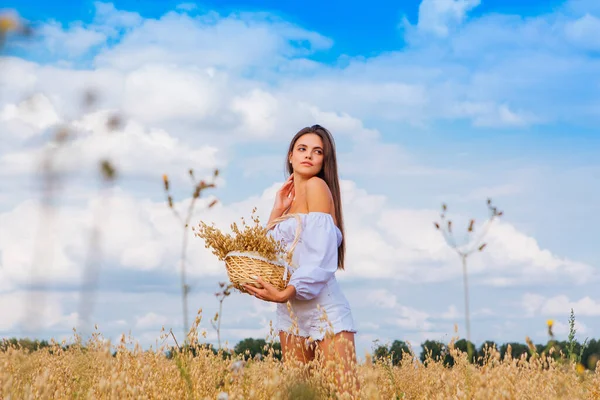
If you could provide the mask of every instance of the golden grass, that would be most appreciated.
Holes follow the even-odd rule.
[[[288,399],[335,398],[335,386],[330,375],[314,364],[309,375],[306,367],[284,363],[269,355],[259,360],[243,361],[242,355],[227,359],[204,347],[196,347],[196,357],[188,353],[179,353],[169,360],[162,351],[144,351],[122,340],[116,347],[96,337],[84,347],[76,344],[65,350],[58,345],[31,353],[14,347],[0,353],[0,397],[4,399],[160,399]],[[483,366],[467,365],[466,356],[450,345],[451,351],[457,359],[453,368],[444,367],[441,362],[429,361],[425,365],[405,355],[399,367],[385,361],[373,362],[369,356],[356,367],[361,389],[355,398],[376,399],[600,399],[600,363],[595,371],[578,371],[572,364],[557,362],[551,359],[501,359],[498,352],[492,351]]]
[[[211,248],[212,252],[220,260],[225,260],[228,253],[233,251],[254,252],[267,259],[273,261],[279,258],[279,256],[284,254],[284,247],[282,243],[277,241],[268,234],[268,229],[260,224],[260,218],[256,215],[257,209],[253,208],[251,217],[253,224],[248,224],[243,217],[241,230],[235,222],[230,225],[232,233],[224,233],[213,225],[209,225],[201,220],[197,228],[193,227],[194,235],[204,240],[206,248]]]

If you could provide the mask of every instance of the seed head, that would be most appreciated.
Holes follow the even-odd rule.
[[[19,24],[13,17],[6,15],[2,15],[4,16],[0,16],[0,32],[3,32],[2,33],[18,29],[19,25]]]
[[[115,179],[116,177],[116,170],[112,164],[108,160],[104,160],[102,161],[101,162],[101,172],[103,179],[107,181],[111,181]]]
[[[107,127],[111,132],[120,128],[122,124],[122,120],[120,116],[118,115],[113,115],[107,120],[106,125]]]
[[[468,229],[468,232],[472,232],[474,227],[475,220],[473,218],[470,222]]]

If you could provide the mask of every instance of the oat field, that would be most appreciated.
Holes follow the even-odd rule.
[[[2,399],[319,399],[323,398],[396,399],[600,399],[600,362],[594,371],[576,368],[573,364],[542,357],[534,357],[529,360],[508,358],[500,360],[500,353],[492,349],[479,367],[468,363],[466,354],[461,353],[450,344],[449,349],[455,360],[454,366],[450,368],[435,360],[428,360],[423,364],[405,353],[400,365],[394,366],[387,360],[374,360],[367,354],[355,369],[361,390],[343,394],[338,393],[329,369],[322,368],[316,363],[302,366],[280,361],[271,353],[261,359],[245,359],[241,356],[228,358],[205,347],[192,343],[195,355],[189,351],[176,353],[168,358],[163,350],[145,351],[124,339],[114,346],[96,336],[83,346],[76,343],[69,346],[53,343],[50,347],[31,353],[13,346],[0,353],[0,391]]]

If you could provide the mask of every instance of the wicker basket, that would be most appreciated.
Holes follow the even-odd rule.
[[[244,293],[248,293],[242,286],[246,284],[261,288],[260,284],[256,283],[255,276],[260,276],[264,281],[269,283],[281,290],[285,289],[290,279],[291,274],[287,268],[292,266],[292,256],[301,234],[302,228],[301,220],[299,214],[288,214],[272,221],[268,228],[269,230],[278,223],[290,218],[296,218],[297,224],[294,240],[288,251],[284,260],[271,261],[254,252],[234,251],[227,254],[225,258],[225,265],[229,279],[235,288]]]

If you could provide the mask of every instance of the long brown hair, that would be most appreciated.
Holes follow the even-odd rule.
[[[323,179],[327,184],[332,194],[337,224],[342,234],[342,241],[338,249],[338,268],[344,270],[345,242],[345,237],[342,208],[340,187],[338,173],[335,143],[333,137],[329,131],[320,125],[315,125],[301,129],[291,141],[285,163],[288,176],[293,173],[293,166],[288,162],[288,158],[292,151],[298,139],[305,134],[312,133],[318,135],[321,139],[323,143],[323,150],[324,156],[323,165],[317,176]]]

